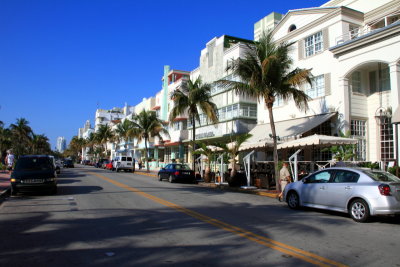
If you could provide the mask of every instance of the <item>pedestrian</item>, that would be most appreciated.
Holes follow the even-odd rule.
[[[337,160],[338,160],[335,165],[335,167],[346,167],[346,164],[342,161],[342,157],[338,157]]]
[[[7,155],[5,159],[5,161],[7,165],[7,169],[9,173],[11,173],[13,168],[14,160],[15,159],[14,154],[13,154],[11,149],[10,149],[8,150],[7,151]]]
[[[140,157],[138,161],[139,170],[143,169],[142,168],[142,161]]]
[[[279,180],[281,188],[281,191],[277,198],[281,203],[282,199],[284,190],[287,184],[291,182],[291,179],[289,171],[287,167],[288,167],[288,163],[286,162],[284,162],[282,167],[280,171],[280,176]]]

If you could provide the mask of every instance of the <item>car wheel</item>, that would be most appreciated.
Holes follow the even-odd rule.
[[[169,182],[172,183],[174,182],[174,178],[173,175],[170,175],[169,178]]]
[[[161,174],[158,174],[158,181],[162,181],[162,179]]]
[[[369,219],[370,215],[368,204],[363,200],[361,199],[356,199],[352,201],[350,205],[349,213],[352,219],[357,222],[365,222]]]
[[[117,168],[115,169],[117,173],[118,172],[121,171]]]
[[[300,206],[300,202],[298,194],[295,192],[289,192],[287,198],[287,203],[289,207],[289,208],[294,209],[298,209]]]
[[[57,194],[58,190],[57,186],[56,186],[51,190],[50,194],[55,195]]]

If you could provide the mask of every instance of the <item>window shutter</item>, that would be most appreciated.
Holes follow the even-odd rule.
[[[299,60],[304,59],[304,48],[305,50],[304,44],[304,40],[302,39],[298,41],[298,54]]]
[[[323,36],[323,40],[324,50],[327,50],[329,47],[329,33],[328,28],[324,28],[322,31]]]
[[[324,75],[324,77],[325,95],[327,96],[331,94],[331,73],[328,73]]]

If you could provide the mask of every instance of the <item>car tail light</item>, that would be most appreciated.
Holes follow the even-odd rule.
[[[391,190],[389,185],[385,184],[382,184],[378,186],[379,190],[381,195],[387,196],[391,196]]]
[[[176,176],[177,176],[181,173],[178,171],[177,171],[173,174]]]

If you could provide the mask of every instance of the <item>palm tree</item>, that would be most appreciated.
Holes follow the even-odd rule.
[[[211,96],[211,85],[207,83],[202,83],[200,75],[194,82],[190,79],[186,82],[182,83],[181,87],[177,89],[171,94],[171,98],[174,102],[174,106],[171,111],[169,120],[171,122],[176,118],[181,115],[185,114],[187,112],[190,121],[192,125],[192,152],[194,152],[195,148],[195,144],[196,122],[200,122],[200,111],[207,116],[208,119],[214,124],[218,122],[217,108],[216,104],[212,101]],[[195,171],[195,155],[193,153],[193,158],[192,167]]]
[[[10,148],[12,143],[11,132],[8,128],[3,128],[4,124],[1,124],[0,127],[0,159],[2,159],[3,152],[4,152],[9,148]]]
[[[28,152],[29,145],[31,144],[32,136],[33,132],[30,126],[29,127],[29,122],[24,118],[21,118],[17,119],[16,124],[12,124],[11,123],[10,128],[12,135],[12,137],[13,147],[17,156],[22,155]]]
[[[235,177],[237,172],[236,165],[236,158],[239,154],[239,150],[241,145],[252,136],[252,135],[248,133],[244,133],[244,134],[237,135],[233,137],[232,138],[230,143],[229,144],[225,143],[217,143],[215,144],[216,146],[221,148],[224,152],[228,154],[231,160],[231,169],[230,177],[233,178]]]
[[[64,154],[70,156],[75,156],[79,157],[79,153],[81,153],[83,146],[84,148],[85,143],[85,139],[81,138],[79,138],[76,136],[74,136],[71,140],[69,146],[67,150]]]
[[[127,119],[126,119],[121,123],[117,124],[115,131],[114,129],[115,140],[118,144],[119,143],[124,140],[125,142],[124,148],[127,149],[127,142],[131,141],[133,138],[138,137],[138,129],[131,120]]]
[[[157,136],[162,140],[161,134],[169,135],[168,131],[164,128],[163,123],[157,116],[154,111],[150,111],[142,110],[140,113],[133,117],[133,125],[137,128],[136,132],[138,140],[138,142],[144,139],[145,145],[145,152],[146,168],[149,173],[148,152],[148,145],[147,145],[149,138]]]
[[[107,142],[108,142],[113,139],[114,135],[113,131],[112,130],[109,125],[105,124],[107,125],[100,125],[96,133],[96,139],[98,143],[102,145],[105,144],[105,154],[107,157],[107,150],[108,152],[107,146]]]
[[[227,71],[231,70],[236,77],[240,78],[240,81],[232,81],[224,80],[218,81],[218,83],[229,88],[233,89],[238,93],[257,98],[260,101],[264,101],[267,107],[269,116],[274,147],[273,151],[275,170],[275,177],[277,183],[279,176],[277,146],[277,137],[274,120],[273,111],[273,106],[277,97],[287,100],[293,98],[296,106],[301,110],[307,111],[309,98],[305,92],[296,88],[307,82],[311,84],[311,69],[305,69],[293,68],[293,62],[289,54],[290,49],[293,43],[284,43],[277,44],[272,41],[272,31],[263,34],[259,41],[254,43],[254,45],[248,45],[248,49],[243,58],[231,61],[227,68]]]
[[[31,145],[32,143],[31,150],[32,148],[31,153],[34,154],[50,154],[51,150],[51,149],[48,137],[43,134],[37,135],[33,133],[32,136],[32,138]]]

